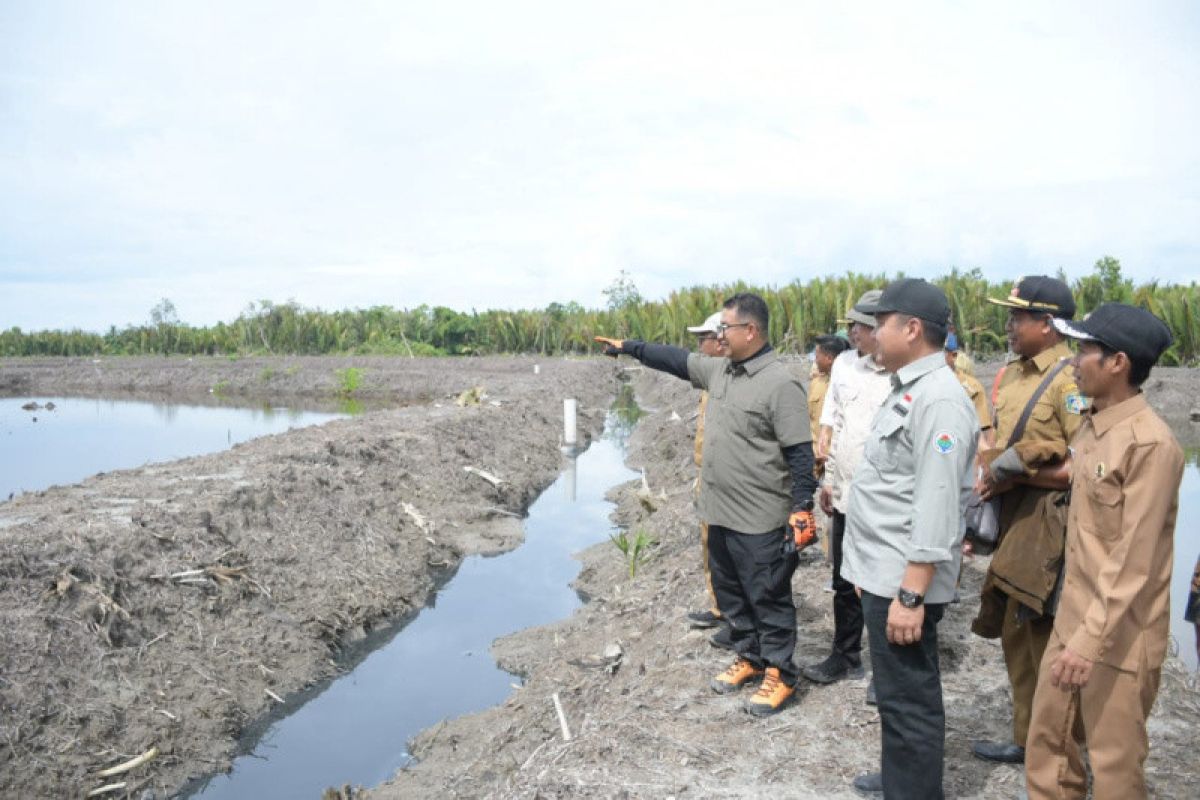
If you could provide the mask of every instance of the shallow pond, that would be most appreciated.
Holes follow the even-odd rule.
[[[93,474],[216,452],[252,438],[328,421],[343,415],[273,408],[241,408],[82,398],[53,397],[49,398],[0,398],[0,503],[14,494],[45,489],[50,486],[77,483]],[[22,405],[37,402],[37,409],[22,409]]]
[[[637,476],[624,466],[623,436],[632,424],[614,413],[603,436],[575,459],[567,459],[559,479],[534,502],[524,523],[525,542],[501,556],[469,556],[426,608],[347,674],[335,680],[291,714],[270,726],[253,747],[253,752],[236,760],[230,774],[213,777],[193,798],[280,798],[319,797],[325,787],[347,784],[373,786],[383,782],[412,760],[405,743],[415,734],[441,720],[479,711],[502,702],[520,686],[520,679],[498,668],[488,650],[497,637],[566,617],[582,603],[570,586],[581,566],[573,554],[604,540],[614,528],[608,518],[613,506],[604,497],[608,489]]]
[[[1182,660],[1193,669],[1197,669],[1196,636],[1194,626],[1184,621],[1183,617],[1194,567],[1200,554],[1200,449],[1189,451],[1179,498],[1179,507],[1175,538],[1175,561],[1171,585],[1171,632],[1177,643]]]

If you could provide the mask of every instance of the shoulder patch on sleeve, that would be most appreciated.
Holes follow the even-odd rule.
[[[1079,415],[1083,413],[1087,406],[1087,401],[1079,392],[1070,392],[1065,397],[1064,402],[1066,410],[1072,414]]]
[[[939,453],[944,455],[952,452],[956,449],[958,442],[957,438],[952,432],[942,430],[936,433],[933,439],[933,448]]]

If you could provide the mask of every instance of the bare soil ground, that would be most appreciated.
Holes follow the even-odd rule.
[[[879,768],[879,717],[864,701],[866,681],[804,687],[796,704],[776,717],[757,720],[742,711],[742,698],[715,696],[706,683],[730,662],[731,656],[708,645],[708,632],[688,629],[685,613],[705,606],[699,560],[698,525],[690,497],[696,393],[680,381],[639,371],[636,384],[640,402],[649,412],[633,435],[628,463],[645,469],[653,492],[665,491],[667,500],[653,502],[653,511],[637,497],[637,482],[614,491],[620,525],[650,531],[659,542],[650,560],[630,579],[618,551],[601,543],[583,554],[584,569],[575,587],[589,600],[571,619],[499,639],[492,649],[502,667],[527,676],[525,686],[501,707],[442,723],[418,736],[411,749],[420,761],[368,794],[371,798],[456,797],[521,798],[647,798],[722,797],[851,798],[854,775]],[[970,756],[970,741],[979,738],[1005,739],[1010,729],[1008,686],[998,642],[979,639],[968,632],[987,560],[974,559],[965,571],[961,604],[952,606],[939,629],[947,715],[946,789],[951,798],[1015,798],[1024,785],[1020,767],[987,764]],[[1200,725],[1200,699],[1194,679],[1174,657],[1167,664],[1150,730],[1151,746],[1148,774],[1155,798],[1192,798],[1200,768],[1195,735]],[[795,578],[800,664],[819,660],[827,654],[833,629],[828,566],[817,560],[800,566]],[[1153,404],[1195,403],[1200,372],[1158,369],[1148,390]],[[564,741],[551,696],[559,694],[573,739]],[[613,643],[624,653],[617,666],[603,656]]]
[[[395,623],[423,607],[433,590],[469,554],[510,549],[523,537],[518,517],[561,470],[562,397],[579,399],[581,437],[597,434],[617,385],[612,362],[510,358],[435,360],[375,359],[170,359],[6,361],[0,364],[0,391],[32,398],[83,393],[192,400],[223,380],[228,394],[277,402],[334,394],[336,369],[355,364],[364,370],[365,396],[409,405],[246,442],[222,453],[93,477],[81,484],[30,493],[0,505],[0,797],[76,797],[111,782],[127,785],[105,797],[166,798],[195,776],[229,768],[239,736],[249,727],[289,707],[304,689],[354,664],[358,644],[371,630]],[[154,749],[158,756],[125,774],[105,779],[97,771]],[[460,408],[451,398],[477,385],[485,388],[483,403]],[[504,480],[498,487],[463,469],[475,466]]]
[[[219,385],[225,397],[280,403],[295,398],[334,400],[347,366],[363,370],[359,398],[409,406],[248,442],[223,453],[107,475],[0,504],[0,797],[75,797],[112,780],[128,783],[112,797],[166,797],[192,777],[228,768],[240,735],[298,702],[305,689],[353,665],[369,632],[414,614],[466,554],[512,548],[522,535],[514,519],[558,473],[561,397],[579,397],[584,432],[596,433],[616,384],[612,361],[543,361],[535,378],[532,359],[166,359],[0,360],[0,393],[39,397],[80,394],[194,401]],[[696,394],[680,381],[633,370],[641,402],[650,411],[635,433],[628,462],[645,469],[656,498],[645,504],[632,484],[614,491],[620,525],[648,530],[659,542],[632,580],[617,550],[607,543],[585,551],[577,589],[590,601],[568,620],[501,639],[493,649],[502,666],[527,676],[527,685],[503,706],[435,726],[412,743],[420,762],[367,794],[374,797],[851,797],[850,778],[877,765],[879,717],[863,701],[865,681],[810,688],[780,716],[758,721],[741,711],[740,698],[714,696],[705,685],[730,659],[683,623],[685,612],[704,605],[691,486]],[[954,607],[941,627],[948,721],[947,787],[952,797],[1013,798],[1023,781],[1020,769],[978,762],[968,755],[971,738],[1004,736],[1008,726],[1007,688],[998,645],[971,636],[968,627],[985,562],[976,559],[965,573],[964,604]],[[1200,763],[1195,747],[1200,707],[1194,681],[1174,659],[1168,664],[1151,728],[1150,778],[1157,798],[1191,798]],[[827,567],[819,562],[803,565],[796,575],[800,662],[823,658],[832,632]],[[1200,392],[1200,370],[1156,370],[1147,392],[1186,443],[1200,443],[1200,424],[1186,422]],[[154,748],[160,755],[125,775],[102,779],[96,771]],[[489,396],[480,406],[458,407],[450,398],[481,384]],[[551,697],[558,692],[574,739],[564,743]],[[506,480],[498,489],[462,469],[477,466]],[[613,643],[623,650],[619,663],[603,657]]]

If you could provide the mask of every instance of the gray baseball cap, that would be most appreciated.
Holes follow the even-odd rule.
[[[882,294],[882,290],[875,289],[865,292],[858,301],[847,314],[847,319],[851,322],[862,324],[872,328],[876,327],[877,323],[874,315],[876,307]]]

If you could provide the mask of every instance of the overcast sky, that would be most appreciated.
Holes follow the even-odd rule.
[[[1001,278],[1062,268],[1074,278],[1110,253],[1138,280],[1200,281],[1200,2],[926,2],[831,4],[824,2],[290,2],[67,2],[0,0],[0,326],[102,328],[144,321],[159,298],[171,298],[184,322],[210,325],[264,298],[326,308],[436,304],[463,309],[541,307],[553,301],[603,305],[602,291],[623,268],[650,299],[682,286],[737,280],[776,284],[850,270],[936,275],[955,265]]]

